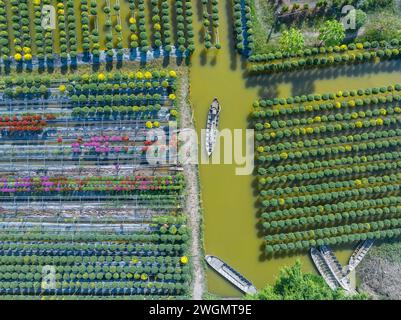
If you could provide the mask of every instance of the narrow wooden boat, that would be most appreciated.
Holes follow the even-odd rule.
[[[320,251],[324,260],[338,282],[343,289],[348,292],[351,292],[350,279],[346,276],[346,272],[342,267],[337,258],[328,246],[320,246]]]
[[[373,246],[374,242],[374,240],[373,240],[368,239],[364,241],[359,243],[357,247],[354,251],[349,260],[348,267],[348,272],[350,272],[354,270],[363,259],[366,254],[368,253],[369,249]]]
[[[339,287],[338,282],[326,263],[321,253],[318,249],[312,247],[310,250],[310,254],[313,261],[317,269],[327,284],[332,290],[336,290]]]
[[[210,255],[205,255],[205,259],[210,266],[226,279],[242,291],[247,294],[255,294],[257,291],[253,284],[239,273],[223,261],[217,257]]]
[[[221,108],[217,98],[214,98],[214,99],[211,105],[208,113],[206,129],[206,150],[209,157],[213,152],[217,139],[219,121]]]

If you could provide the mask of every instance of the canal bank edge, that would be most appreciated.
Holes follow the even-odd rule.
[[[204,255],[204,230],[202,202],[200,187],[199,170],[198,165],[187,164],[183,165],[185,178],[187,183],[187,194],[185,206],[185,210],[188,216],[188,223],[190,227],[191,241],[190,246],[190,250],[192,258],[192,296],[193,300],[201,300],[206,292],[206,266],[203,259]],[[193,115],[193,111],[190,100],[190,95],[189,68],[183,68],[180,86],[180,111],[181,116],[180,121],[180,129],[195,129],[195,125]]]

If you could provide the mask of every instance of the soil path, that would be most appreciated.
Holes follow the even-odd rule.
[[[187,185],[187,195],[185,208],[188,218],[188,223],[192,233],[190,248],[192,258],[193,270],[193,288],[192,296],[194,300],[201,300],[205,290],[205,270],[202,262],[203,256],[202,252],[201,207],[199,192],[198,165],[186,164],[183,167]],[[192,109],[189,100],[189,74],[186,72],[182,79],[180,96],[181,124],[181,129],[190,129],[195,130],[194,126]]]

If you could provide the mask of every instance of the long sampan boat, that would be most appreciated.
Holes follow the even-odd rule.
[[[238,288],[245,293],[249,294],[253,294],[257,293],[257,289],[253,285],[252,283],[231,267],[223,261],[217,257],[210,255],[206,255],[205,258],[206,262],[217,272],[221,275],[227,280],[233,284]]]
[[[209,157],[210,157],[213,152],[217,139],[219,121],[220,119],[220,114],[221,108],[217,98],[214,98],[211,105],[208,113],[206,129],[206,150]]]

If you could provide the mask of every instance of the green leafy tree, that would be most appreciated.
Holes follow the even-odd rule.
[[[299,50],[303,49],[304,45],[304,37],[302,33],[298,30],[294,28],[292,28],[288,31],[284,31],[281,36],[279,40],[280,48],[283,52],[290,53],[294,53],[298,51]]]
[[[363,0],[365,1],[361,1],[360,7],[365,10],[370,10],[379,8],[382,9],[387,7],[388,8],[393,8],[395,3],[395,0]]]
[[[367,15],[364,11],[357,9],[356,11],[355,9],[355,14],[356,28],[358,29],[362,27],[367,21]]]
[[[345,37],[345,29],[342,23],[338,21],[334,20],[327,20],[320,29],[319,40],[320,40],[327,46],[332,46],[340,44]]]
[[[256,294],[246,296],[246,299],[253,300],[366,300],[368,297],[364,294],[357,294],[352,296],[348,296],[341,290],[332,291],[324,281],[322,277],[314,274],[304,273],[301,270],[301,264],[298,260],[293,267],[285,267],[282,269],[278,278],[273,286],[267,286]]]
[[[401,24],[401,20],[396,16],[390,13],[386,12],[380,12],[382,13],[375,14],[373,18],[365,25],[365,36],[366,40],[372,41],[377,40],[391,40],[400,36]]]

